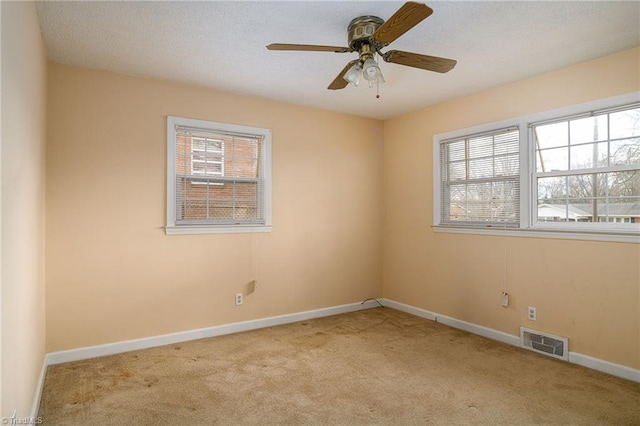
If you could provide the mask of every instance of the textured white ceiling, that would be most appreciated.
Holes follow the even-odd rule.
[[[617,2],[427,1],[435,13],[386,48],[452,58],[458,61],[456,68],[447,74],[440,74],[383,62],[381,66],[386,82],[381,88],[381,99],[375,99],[375,90],[363,85],[332,91],[325,89],[349,60],[356,59],[357,53],[300,52],[268,51],[264,46],[274,42],[347,46],[347,24],[356,16],[375,15],[387,20],[404,2],[400,1],[313,1],[106,2],[88,1],[78,2],[45,0],[36,4],[49,59],[56,62],[143,76],[185,82],[248,95],[252,95],[381,119],[387,118],[468,94],[640,45],[640,1]]]

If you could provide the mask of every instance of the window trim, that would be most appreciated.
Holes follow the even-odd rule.
[[[251,233],[272,232],[272,178],[271,151],[272,137],[270,129],[233,124],[215,122],[172,116],[167,116],[167,189],[166,222],[165,231],[166,235],[205,234],[232,233]],[[256,135],[263,137],[262,151],[263,156],[261,160],[263,167],[263,200],[264,224],[200,224],[176,225],[176,214],[175,210],[176,190],[175,180],[176,174],[175,168],[176,144],[176,125],[206,129],[221,132]]]
[[[621,224],[609,223],[605,226],[594,224],[592,226],[574,225],[570,229],[557,223],[534,223],[535,213],[531,198],[534,182],[534,163],[535,147],[529,143],[529,124],[557,120],[591,111],[596,112],[640,102],[640,91],[625,94],[513,118],[433,135],[433,220],[432,229],[436,232],[488,235],[506,235],[526,237],[571,239],[640,243],[640,226],[630,228]],[[440,162],[440,146],[443,141],[514,126],[519,128],[521,157],[520,166],[520,228],[494,226],[479,227],[442,224],[440,186],[441,167]]]

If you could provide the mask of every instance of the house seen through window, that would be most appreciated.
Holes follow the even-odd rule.
[[[215,139],[207,137],[201,137],[191,136],[191,173],[194,175],[224,176],[224,141],[221,139]],[[184,147],[188,146],[185,142]]]

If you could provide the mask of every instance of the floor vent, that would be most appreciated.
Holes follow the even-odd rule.
[[[561,337],[522,327],[520,329],[520,341],[521,347],[550,356],[568,361],[568,339],[564,337]]]

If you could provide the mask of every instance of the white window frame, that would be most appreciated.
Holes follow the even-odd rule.
[[[271,154],[272,137],[270,129],[233,124],[215,122],[172,116],[167,116],[167,197],[165,234],[170,235],[196,234],[241,233],[264,232],[272,232],[272,215],[271,211],[272,199]],[[176,126],[192,127],[222,133],[241,134],[259,136],[263,138],[260,163],[263,168],[263,180],[262,205],[264,220],[264,224],[197,224],[177,225],[175,208],[176,196]]]
[[[526,237],[572,239],[640,243],[640,224],[631,225],[612,222],[604,222],[585,224],[591,226],[572,225],[548,222],[534,222],[537,214],[534,210],[536,206],[531,197],[538,192],[534,182],[535,163],[535,145],[529,142],[529,124],[572,116],[591,111],[603,110],[640,102],[640,91],[627,94],[579,104],[520,117],[439,134],[433,136],[433,230],[437,232],[488,235],[509,235]],[[520,135],[520,226],[516,228],[489,226],[462,226],[442,223],[441,212],[441,179],[440,150],[441,142],[480,133],[485,133],[517,125]]]

